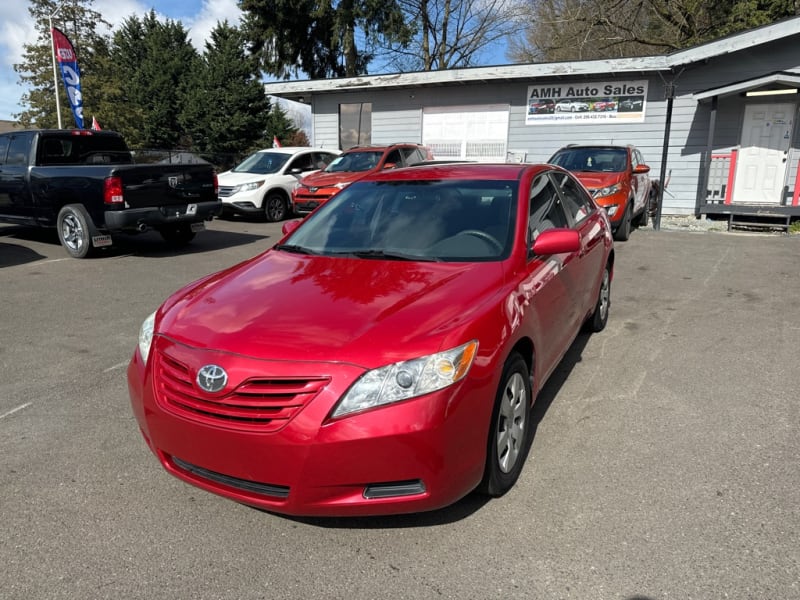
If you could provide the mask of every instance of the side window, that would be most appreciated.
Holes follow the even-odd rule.
[[[28,161],[28,154],[32,139],[32,135],[28,133],[23,134],[12,134],[8,150],[6,165],[27,165]]]
[[[567,223],[561,204],[560,197],[551,179],[545,172],[534,178],[530,192],[528,234],[528,245],[532,244],[540,233],[548,229],[566,227]]]
[[[592,203],[587,193],[573,178],[566,174],[562,173],[554,173],[553,176],[558,186],[561,191],[564,202],[564,209],[571,217],[575,223],[582,221],[593,209]]]
[[[320,152],[322,153],[314,152],[313,157],[314,168],[319,169],[323,169],[327,167],[336,157],[336,155],[330,153]]]
[[[2,135],[0,138],[0,165],[5,164],[6,156],[10,140],[8,135]]]
[[[384,163],[384,169],[386,165],[393,164],[397,166],[402,166],[402,161],[400,151],[399,149],[395,149],[390,152],[387,157]]]
[[[417,164],[424,161],[424,157],[421,151],[417,148],[403,148],[402,151],[407,165],[412,165]]]
[[[287,173],[294,169],[299,169],[304,172],[314,170],[318,168],[312,165],[312,153],[306,153],[295,157],[290,164],[285,172]]]

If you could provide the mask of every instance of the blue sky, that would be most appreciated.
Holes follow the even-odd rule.
[[[93,8],[102,14],[104,18],[115,26],[131,15],[141,16],[153,9],[161,16],[181,21],[188,31],[191,41],[198,49],[202,49],[204,41],[217,22],[227,19],[231,23],[238,23],[241,15],[236,0],[94,0]],[[0,1],[0,120],[13,120],[13,114],[21,112],[19,102],[24,90],[19,84],[18,76],[12,66],[22,60],[22,45],[36,40],[35,28],[27,9],[27,1],[21,9],[21,2]]]

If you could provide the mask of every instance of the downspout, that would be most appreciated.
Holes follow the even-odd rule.
[[[667,164],[673,107],[675,92],[675,81],[678,77],[673,74],[672,79],[668,82],[664,79],[664,95],[667,100],[664,138],[662,148],[662,153],[658,195],[657,209],[653,224],[654,231],[660,230],[664,190],[667,173]]]

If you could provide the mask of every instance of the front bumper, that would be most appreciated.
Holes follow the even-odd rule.
[[[446,390],[335,420],[327,418],[334,404],[363,371],[353,365],[262,361],[201,349],[191,349],[157,336],[146,368],[136,350],[127,371],[132,408],[146,442],[167,471],[188,483],[236,501],[273,512],[299,516],[357,516],[419,512],[450,505],[471,491],[482,478],[493,392],[470,383],[469,378]],[[215,419],[205,408],[196,414],[184,411],[169,399],[172,383],[165,381],[164,369],[171,370],[173,363],[185,365],[187,386],[180,394],[203,394],[191,388],[198,368],[211,363],[223,366],[230,374],[229,388],[242,389],[266,378],[281,385],[296,386],[302,381],[322,381],[308,399],[273,408],[267,393],[260,395],[265,410],[249,422]],[[271,410],[277,416],[267,424],[257,421]],[[227,405],[227,393],[219,401]]]
[[[132,209],[108,210],[104,211],[104,227],[110,231],[138,229],[142,226],[157,228],[164,226],[174,224],[200,222],[213,219],[213,217],[221,215],[222,209],[222,203],[218,201],[209,201],[192,204],[188,204],[160,207],[151,207]]]

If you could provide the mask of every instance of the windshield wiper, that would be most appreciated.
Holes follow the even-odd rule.
[[[424,256],[395,252],[389,252],[377,249],[364,249],[362,250],[354,250],[346,252],[333,253],[335,254],[355,256],[359,258],[372,259],[398,260],[424,262],[440,262],[440,259],[436,257]]]
[[[287,252],[300,254],[311,255],[318,255],[318,252],[306,247],[298,245],[286,244],[278,244],[273,247],[273,249],[278,250],[282,250]]]

